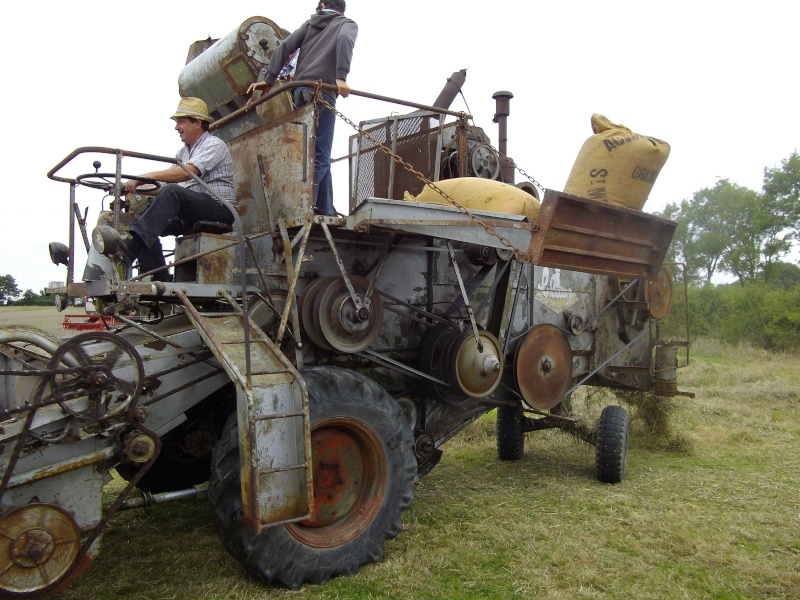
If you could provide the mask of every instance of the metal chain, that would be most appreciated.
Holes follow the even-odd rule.
[[[496,148],[490,144],[486,144],[503,159],[523,176],[536,186],[543,192],[545,192],[546,188],[517,164],[513,159],[503,154]],[[467,129],[474,134],[480,139],[483,140],[485,136],[469,125],[467,125]]]
[[[444,200],[452,205],[475,222],[483,227],[487,234],[497,238],[505,247],[512,250],[517,261],[522,262],[530,262],[530,255],[516,247],[506,238],[501,235],[493,228],[456,201],[432,181],[401,158],[387,147],[340,112],[319,94],[319,102],[325,106],[352,127],[360,134],[364,136],[374,144],[383,152],[399,163],[409,172],[441,196]]]

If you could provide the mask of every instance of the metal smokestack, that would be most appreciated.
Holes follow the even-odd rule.
[[[492,97],[496,100],[496,112],[493,121],[499,125],[499,143],[498,148],[501,155],[501,166],[504,182],[513,184],[515,179],[515,170],[510,159],[508,158],[507,147],[507,118],[510,114],[510,100],[514,95],[508,91],[499,91],[494,93]]]
[[[466,69],[462,69],[462,70],[454,72],[448,79],[443,89],[438,97],[431,106],[443,109],[448,109],[457,95],[458,95],[465,81],[466,75]]]

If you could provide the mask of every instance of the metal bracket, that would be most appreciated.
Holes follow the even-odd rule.
[[[321,226],[323,230],[345,283],[356,310],[357,314],[362,312],[363,309],[370,310],[371,306],[371,301],[369,295],[362,301],[358,296],[349,278],[344,265],[341,259],[329,229],[323,217],[320,216],[315,219]]]
[[[452,246],[451,242],[447,239],[447,246],[451,261],[468,314],[471,326],[479,352],[483,352],[483,347],[474,314],[459,270]]]

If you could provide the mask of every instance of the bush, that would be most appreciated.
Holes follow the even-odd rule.
[[[762,283],[754,283],[743,286],[739,285],[691,287],[688,292],[691,338],[706,337],[732,344],[747,344],[770,350],[787,351],[800,349],[800,284],[788,288],[772,286]]]

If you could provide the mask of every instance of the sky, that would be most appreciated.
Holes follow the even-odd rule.
[[[508,128],[508,155],[546,188],[562,189],[582,144],[591,134],[590,115],[598,113],[639,133],[668,141],[672,150],[643,210],[656,212],[724,179],[760,191],[765,167],[776,167],[800,146],[796,28],[800,18],[799,4],[773,0],[646,3],[629,1],[520,3],[508,0],[445,2],[410,0],[394,3],[349,0],[346,15],[359,23],[359,33],[348,83],[357,90],[431,105],[454,70],[468,69],[462,96],[450,108],[469,112],[497,146],[493,93],[504,89],[513,93]],[[179,100],[177,81],[192,41],[226,36],[250,16],[264,16],[291,32],[311,15],[314,1],[208,2],[47,0],[15,4],[0,23],[3,82],[0,104],[3,126],[4,199],[0,204],[0,275],[12,274],[21,290],[41,291],[50,281],[64,281],[67,269],[51,264],[46,246],[52,241],[68,241],[69,186],[49,180],[45,174],[78,146],[103,146],[173,157],[180,143],[170,118]],[[369,102],[352,96],[338,101],[337,108],[355,122],[412,110]],[[89,210],[89,230],[102,199],[102,193],[78,187],[76,201]],[[338,121],[333,156],[344,155],[352,128]],[[67,176],[93,171],[89,158],[62,171]],[[347,197],[335,197],[338,210],[346,209]],[[345,181],[346,171],[334,171],[334,181]],[[113,160],[104,159],[103,170],[114,170]],[[142,172],[154,168],[132,166],[124,171]]]

